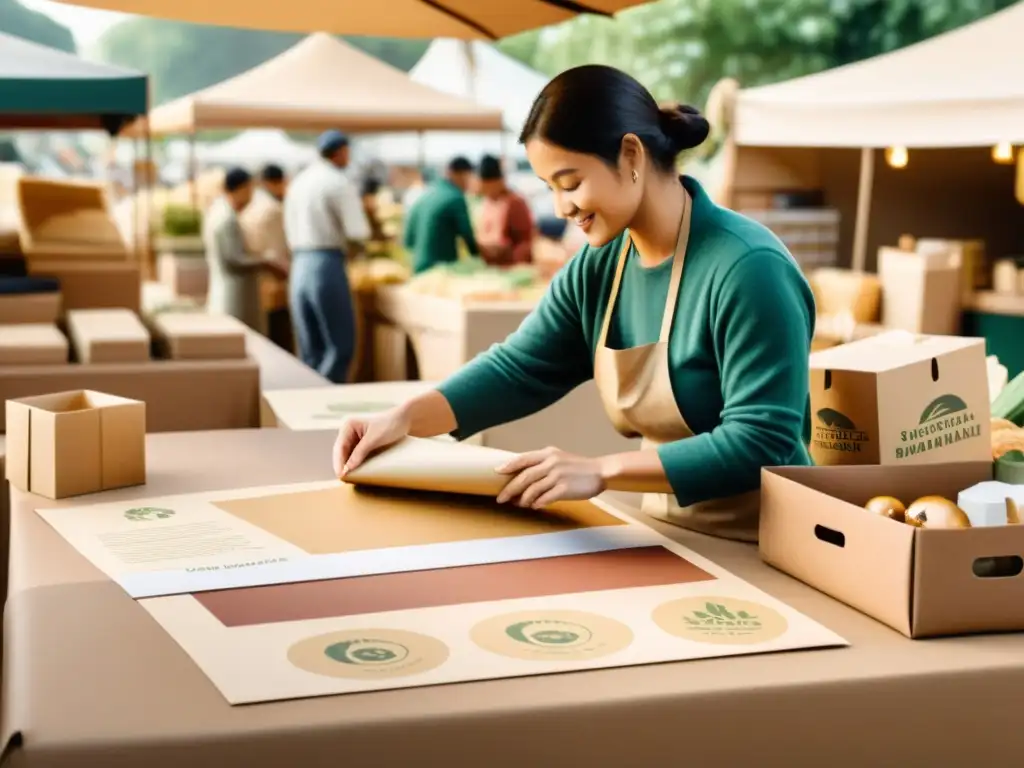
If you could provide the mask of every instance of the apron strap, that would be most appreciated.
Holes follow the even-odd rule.
[[[659,343],[666,343],[669,339],[678,299],[690,230],[692,205],[690,194],[684,190],[684,210],[679,229],[670,278],[670,283],[659,336]],[[616,280],[616,288],[618,283],[618,274]],[[621,264],[618,272],[621,274]]]
[[[597,344],[598,349],[605,347],[607,334],[617,298],[627,258],[632,242],[631,237],[627,231],[624,243],[620,253],[612,286],[609,295],[600,335]]]

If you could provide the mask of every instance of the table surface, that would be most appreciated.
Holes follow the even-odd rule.
[[[330,381],[303,363],[293,355],[280,347],[268,338],[254,331],[247,329],[247,352],[260,366],[261,386],[262,391],[329,386]]]
[[[755,548],[654,524],[659,530],[846,637],[852,647],[686,662],[231,707],[182,650],[123,591],[94,568],[32,511],[36,508],[248,486],[327,479],[332,433],[262,430],[148,435],[148,485],[56,503],[12,491],[10,593],[5,620],[3,736],[19,766],[54,768],[68,766],[277,766],[398,766],[418,764],[464,766],[654,766],[676,755],[699,765],[751,767],[784,753],[786,766],[943,765],[994,764],[1015,760],[1024,746],[1018,703],[1024,680],[1024,634],[912,641],[761,563]]]

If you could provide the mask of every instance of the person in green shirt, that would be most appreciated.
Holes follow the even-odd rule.
[[[479,255],[479,250],[475,239],[465,196],[473,176],[473,166],[466,158],[456,157],[449,163],[446,176],[430,185],[419,197],[408,213],[404,231],[404,246],[411,254],[414,275],[423,272],[438,264],[456,262],[458,258],[457,240],[461,238],[470,254],[474,256]]]
[[[622,434],[643,437],[640,450],[598,457],[576,456],[551,447],[518,455],[496,470],[509,478],[497,500],[538,509],[559,500],[592,498],[607,489],[644,493],[643,508],[654,516],[691,529],[738,540],[757,540],[761,469],[769,466],[810,464],[809,353],[816,309],[809,285],[784,245],[766,227],[714,203],[694,179],[676,174],[677,154],[701,144],[709,134],[708,122],[689,106],[660,107],[638,81],[613,68],[591,65],[565,71],[549,83],[537,98],[520,136],[534,170],[551,188],[559,214],[581,226],[588,242],[556,276],[537,307],[508,339],[477,357],[435,389],[384,414],[350,419],[340,430],[333,453],[339,478],[359,465],[369,453],[409,435],[425,437],[448,433],[459,439],[542,410],[593,377],[608,418]]]

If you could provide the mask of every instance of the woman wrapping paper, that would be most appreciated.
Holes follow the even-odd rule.
[[[581,226],[588,243],[555,277],[539,305],[507,340],[478,356],[437,388],[384,414],[351,419],[341,428],[334,450],[335,469],[340,478],[360,464],[369,453],[410,435],[424,437],[450,433],[459,439],[544,409],[593,377],[608,417],[622,435],[642,437],[641,450],[596,458],[576,456],[551,448],[519,455],[495,470],[511,477],[497,500],[538,508],[560,500],[592,498],[607,489],[644,493],[643,510],[652,516],[697,531],[739,540],[756,541],[761,467],[811,464],[806,447],[810,426],[808,358],[815,314],[812,291],[789,252],[768,229],[714,203],[694,179],[675,173],[676,155],[705,141],[710,126],[692,107],[661,108],[642,85],[618,69],[585,65],[562,73],[548,84],[535,101],[520,137],[533,169],[551,188],[558,213]]]

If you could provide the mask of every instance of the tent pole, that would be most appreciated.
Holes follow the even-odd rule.
[[[199,208],[198,202],[197,183],[196,178],[197,174],[196,159],[196,135],[194,130],[188,135],[188,175],[190,187],[190,198],[193,212],[197,212]]]
[[[863,272],[865,268],[871,201],[873,186],[875,152],[873,148],[862,148],[861,157],[852,259],[852,269],[856,272]]]
[[[425,135],[425,131],[417,131],[418,151],[418,163],[421,174],[425,174],[426,170],[426,158]]]

